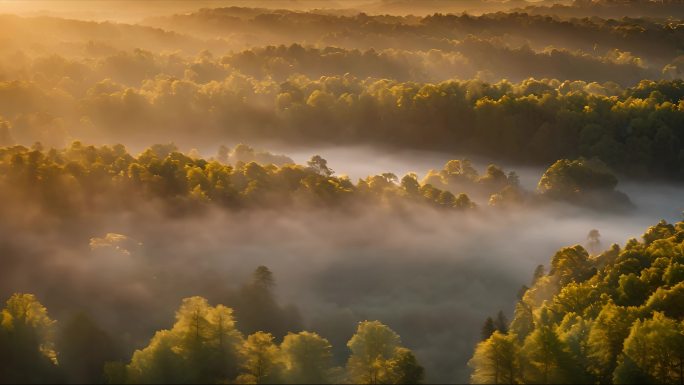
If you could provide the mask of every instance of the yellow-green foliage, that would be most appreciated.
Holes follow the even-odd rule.
[[[54,344],[54,328],[55,322],[48,315],[47,309],[31,294],[15,294],[8,299],[5,306],[0,312],[0,377],[3,383],[30,383],[51,382],[58,378],[55,366],[58,362]]]
[[[231,309],[221,305],[214,307],[209,306],[205,298],[198,297],[185,298],[176,315],[176,321],[171,329],[157,332],[147,347],[134,353],[131,362],[127,368],[127,380],[132,383],[165,383],[171,381],[198,383],[213,383],[231,380],[236,377],[242,359],[241,352],[243,340],[242,334],[236,330]]]
[[[538,276],[517,305],[508,336],[497,332],[479,344],[470,363],[473,370],[471,380],[475,383],[565,383],[682,383],[684,367],[684,278],[680,272],[684,256],[684,222],[669,224],[663,221],[645,231],[642,242],[632,239],[621,250],[616,244],[599,256],[590,256],[580,245],[562,249],[553,257],[549,275]],[[512,356],[509,351],[521,351]]]
[[[20,146],[0,148],[0,185],[5,187],[3,194],[30,204],[39,204],[47,211],[64,218],[80,215],[83,208],[110,210],[123,207],[136,207],[140,200],[168,203],[170,209],[198,208],[209,202],[231,208],[263,206],[280,207],[292,204],[332,205],[355,201],[383,202],[390,205],[413,201],[451,209],[467,209],[475,206],[466,194],[455,196],[450,192],[417,182],[413,176],[407,176],[400,185],[395,175],[389,173],[367,177],[355,184],[345,176],[335,176],[321,156],[314,156],[308,165],[284,164],[280,166],[238,161],[234,166],[211,159],[207,160],[182,153],[173,145],[154,145],[136,157],[130,155],[122,145],[94,147],[75,142],[64,150],[43,150],[39,145],[29,148]],[[406,180],[413,180],[413,185],[406,184]]]
[[[418,364],[410,351],[400,346],[400,337],[391,329],[378,321],[364,321],[359,324],[356,333],[347,344],[352,353],[347,364],[347,368],[349,379],[352,383],[365,384],[404,383],[416,383],[422,380],[423,370]]]
[[[287,379],[293,383],[309,384],[330,383],[333,375],[331,346],[328,341],[317,334],[305,331],[296,334],[290,333],[285,337],[280,347],[285,367],[285,375]]]

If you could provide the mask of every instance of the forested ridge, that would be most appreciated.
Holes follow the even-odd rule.
[[[615,244],[602,253],[590,255],[584,247],[577,245],[559,250],[551,260],[547,273],[541,264],[536,270],[530,287],[523,287],[511,323],[497,328],[485,324],[485,340],[478,345],[469,364],[473,368],[472,383],[682,383],[684,367],[684,222],[672,224],[662,221],[646,230],[640,240],[630,239],[623,247]]]
[[[684,383],[684,221],[684,1],[678,0],[161,0],[64,0],[0,1],[0,302],[0,383],[474,383]]]
[[[134,210],[147,203],[160,203],[171,213],[187,215],[218,207],[235,210],[255,208],[316,207],[350,210],[370,204],[401,211],[414,205],[458,211],[478,208],[478,204],[469,197],[474,196],[482,205],[500,209],[528,206],[533,207],[560,201],[603,211],[627,211],[633,207],[629,197],[616,189],[619,180],[604,163],[596,159],[560,160],[551,165],[540,177],[537,188],[532,192],[523,188],[515,171],[506,172],[492,163],[480,174],[468,159],[450,159],[441,170],[431,169],[423,177],[412,172],[400,177],[390,172],[360,178],[355,182],[345,175],[336,175],[324,158],[314,154],[305,165],[297,165],[289,157],[256,150],[242,143],[232,149],[221,145],[216,156],[205,159],[194,153],[183,153],[173,144],[151,146],[136,156],[130,154],[123,145],[95,146],[75,142],[65,149],[44,149],[39,142],[30,148],[18,146],[0,148],[1,195],[7,200],[24,202],[59,220],[88,219],[86,212],[102,214],[119,210]]]
[[[229,7],[211,9],[148,20],[144,25],[5,15],[0,34],[6,41],[0,66],[0,144],[30,144],[37,140],[58,148],[75,139],[90,142],[159,142],[164,139],[199,147],[227,139],[253,143],[266,139],[303,145],[360,144],[466,153],[543,167],[561,158],[597,157],[622,174],[682,181],[683,168],[681,53],[684,48],[681,25],[675,20],[652,18],[568,18],[520,13],[492,13],[479,16],[436,13],[425,17],[357,14],[353,16],[331,13]]]
[[[110,81],[100,82],[80,101],[61,93],[45,93],[32,83],[16,82],[4,83],[0,89],[0,99],[7,101],[0,110],[5,117],[14,114],[15,123],[4,123],[2,136],[7,144],[14,136],[26,138],[33,132],[53,143],[59,130],[40,135],[47,125],[64,124],[65,119],[51,114],[50,110],[62,108],[89,111],[83,135],[92,135],[92,125],[100,126],[105,137],[145,139],[164,132],[193,143],[204,143],[227,135],[255,140],[263,136],[312,143],[366,143],[448,151],[468,151],[506,159],[541,164],[562,158],[597,157],[619,171],[633,175],[656,176],[681,180],[684,165],[682,95],[684,86],[681,80],[656,82],[646,81],[625,90],[606,84],[530,80],[515,84],[504,81],[493,84],[477,81],[450,81],[437,84],[404,83],[385,80],[363,80],[347,75],[310,80],[305,78],[292,79],[279,85],[272,82],[263,83],[239,76],[230,76],[225,81],[200,84],[187,80],[160,78],[145,83],[141,89],[129,88]],[[203,124],[195,131],[191,122],[201,117]],[[201,137],[190,138],[193,131],[202,133]],[[33,110],[45,110],[36,116]]]
[[[442,190],[428,183],[421,184],[416,174],[406,174],[401,180],[391,172],[370,176],[355,183],[345,176],[334,176],[325,159],[314,155],[306,165],[296,165],[286,157],[262,154],[261,156],[285,163],[277,166],[272,163],[256,163],[257,152],[245,145],[240,145],[231,151],[224,147],[219,152],[218,158],[223,158],[223,162],[216,159],[209,160],[181,153],[174,144],[152,146],[134,158],[122,145],[95,147],[76,142],[66,149],[60,150],[53,149],[41,151],[40,146],[31,148],[19,146],[0,149],[0,165],[5,193],[14,200],[25,200],[60,218],[80,215],[84,208],[90,211],[126,209],[134,209],[143,202],[159,199],[171,210],[188,211],[199,210],[211,203],[228,208],[271,207],[282,207],[294,204],[341,207],[363,202],[380,204],[385,202],[391,205],[407,202],[423,203],[451,209],[469,209],[475,206],[466,194],[455,195],[446,189]],[[451,174],[473,185],[480,184],[492,194],[508,186],[518,188],[514,173],[510,181],[500,168],[493,166],[481,178],[466,160],[467,174],[461,175],[460,160],[453,160]],[[230,158],[236,160],[235,166],[225,163]],[[438,173],[436,182],[441,183]]]

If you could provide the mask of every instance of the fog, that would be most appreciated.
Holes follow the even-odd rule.
[[[501,310],[511,319],[519,288],[529,284],[536,265],[547,265],[558,248],[586,243],[589,230],[599,229],[601,249],[624,243],[662,220],[681,220],[684,210],[683,55],[684,29],[669,19],[568,19],[561,15],[614,14],[598,1],[592,9],[555,1],[340,0],[50,1],[0,1],[0,145],[3,150],[0,196],[0,302],[16,292],[34,293],[60,323],[82,310],[90,315],[122,345],[126,361],[160,329],[168,328],[183,297],[200,295],[214,303],[233,307],[255,268],[264,264],[275,274],[278,303],[297,307],[304,329],[320,333],[332,343],[337,366],[346,364],[347,344],[359,321],[377,319],[395,330],[425,368],[428,383],[466,383],[471,372],[467,366],[485,319]],[[246,143],[262,151],[259,163],[305,163],[314,155],[322,156],[337,176],[346,175],[354,182],[369,175],[417,173],[419,179],[453,159],[469,159],[482,176],[490,163],[517,174],[522,188],[533,195],[543,171],[560,158],[600,158],[613,169],[636,209],[618,213],[549,201],[490,208],[487,194],[470,194],[477,208],[435,207],[418,200],[399,205],[342,199],[329,205],[279,204],[230,205],[207,199],[205,210],[175,204],[200,190],[189,168],[172,175],[160,167],[143,184],[133,168],[109,148],[98,155],[87,149],[67,161],[32,170],[33,152],[24,148],[26,165],[8,147],[33,144],[45,154],[79,140],[86,145],[122,143],[135,156],[154,144],[173,142],[191,158],[218,159],[219,146]],[[84,190],[90,172],[98,180],[127,180],[141,189],[157,186],[161,194],[138,195],[98,190],[97,181]],[[26,175],[48,181],[38,189],[21,187]],[[649,14],[650,4],[634,5],[630,14]],[[165,179],[189,184],[187,191],[164,185]],[[527,8],[531,13],[487,13],[515,8]],[[236,196],[252,190],[242,185]]]
[[[440,152],[421,150],[406,150],[393,148],[372,146],[321,146],[291,149],[287,146],[275,145],[270,147],[290,155],[295,162],[303,164],[314,154],[322,155],[333,166],[337,174],[347,175],[353,180],[387,172],[400,176],[413,172],[422,177],[431,170],[440,170],[451,159],[469,159],[477,170],[484,171],[489,164],[495,164],[509,171],[515,171],[520,178],[520,183],[526,190],[534,190],[539,179],[545,168],[541,166],[537,167],[512,163],[499,159],[492,159],[469,152]]]
[[[466,12],[476,14],[521,8],[530,5],[538,5],[545,6],[571,3],[567,0],[547,1],[520,1],[512,2],[506,1],[456,0],[343,0],[163,0],[147,1],[101,0],[94,2],[87,2],[76,0],[34,0],[30,1],[14,0],[3,0],[0,4],[0,12],[8,12],[30,16],[41,15],[76,18],[88,20],[136,22],[149,17],[161,16],[176,13],[187,13],[203,8],[238,7],[255,7],[267,9],[314,10],[320,12],[351,13],[366,12],[370,14],[389,14],[402,15],[406,14],[425,15],[437,12],[446,12],[457,13]]]
[[[627,192],[638,208],[633,213],[617,215],[595,212],[565,204],[496,210],[479,201],[480,208],[467,212],[442,211],[419,205],[396,211],[388,207],[364,205],[335,209],[305,208],[255,209],[235,211],[218,208],[189,215],[169,215],[153,202],[143,203],[133,211],[104,215],[92,213],[87,221],[75,226],[50,226],[34,216],[29,218],[30,230],[21,221],[11,222],[12,209],[5,204],[0,242],[4,257],[0,296],[4,298],[15,292],[35,292],[56,319],[66,319],[69,314],[85,310],[130,348],[144,346],[155,330],[170,326],[173,312],[182,298],[200,294],[212,302],[231,305],[232,295],[258,265],[267,265],[276,275],[278,301],[298,307],[306,329],[316,331],[332,342],[339,365],[347,356],[346,345],[358,321],[377,318],[396,330],[426,368],[428,382],[467,382],[469,372],[466,364],[478,339],[482,320],[502,309],[510,318],[518,289],[530,281],[532,272],[538,264],[548,265],[551,255],[562,246],[586,243],[589,230],[599,229],[603,248],[639,235],[661,219],[672,221],[682,218],[684,187],[626,183],[618,187]],[[333,160],[328,164],[338,172],[355,173],[440,168],[443,154],[389,154],[357,149],[343,154],[317,149]],[[298,162],[299,154],[289,154]],[[416,157],[424,161],[412,164]]]

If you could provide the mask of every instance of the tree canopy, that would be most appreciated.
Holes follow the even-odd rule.
[[[508,333],[496,331],[478,345],[470,362],[473,383],[651,383],[679,383],[684,380],[682,376],[684,357],[682,330],[684,326],[683,300],[684,276],[677,274],[674,279],[670,272],[677,270],[684,260],[684,250],[681,242],[684,236],[684,222],[673,224],[662,222],[644,232],[641,243],[632,238],[622,249],[616,245],[599,255],[590,255],[579,245],[562,249],[553,257],[548,274],[535,273],[535,281],[516,306],[515,314]]]

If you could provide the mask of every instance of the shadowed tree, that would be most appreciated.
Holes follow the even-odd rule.
[[[598,254],[601,250],[601,243],[600,238],[601,236],[599,230],[595,229],[591,229],[587,236],[587,247],[591,254]]]
[[[544,276],[545,274],[545,269],[544,265],[541,264],[536,267],[534,272],[531,284],[534,286],[538,280]]]
[[[58,334],[56,346],[59,353],[59,365],[65,373],[67,380],[71,383],[100,383],[104,382],[103,370],[106,362],[120,359],[120,352],[113,339],[103,330],[85,313],[77,313],[70,321],[65,324]]]
[[[318,155],[313,155],[309,161],[307,161],[307,165],[321,175],[328,177],[332,176],[335,172],[327,166],[327,160]]]
[[[494,325],[496,329],[497,330],[503,334],[507,334],[509,325],[507,317],[504,315],[503,311],[500,310],[497,314],[496,320],[494,321]]]
[[[390,384],[418,384],[422,383],[425,373],[424,368],[420,365],[412,352],[408,349],[400,347],[396,350],[394,358],[390,362]]]
[[[487,339],[497,330],[494,324],[494,319],[493,321],[492,317],[487,317],[482,327],[481,334],[481,340],[483,341]]]
[[[275,280],[272,272],[266,266],[259,266],[253,273],[251,282],[243,286],[235,303],[236,317],[242,331],[248,334],[252,334],[258,331],[270,332],[277,339],[283,338],[289,332],[302,329],[300,314],[295,307],[282,307],[277,304],[273,290],[275,286]]]

